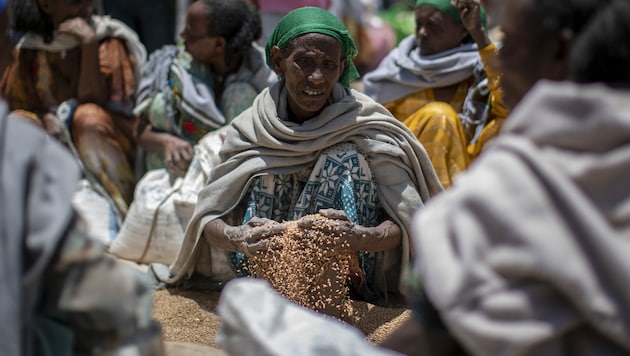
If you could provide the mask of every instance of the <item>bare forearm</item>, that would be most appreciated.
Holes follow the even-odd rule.
[[[90,102],[102,105],[106,104],[107,100],[107,89],[105,81],[100,69],[99,54],[99,42],[94,38],[86,42],[81,45],[81,57],[80,74],[78,88],[78,98],[80,102]]]
[[[356,250],[363,251],[369,252],[389,250],[397,247],[401,244],[402,236],[402,232],[399,226],[391,220],[386,220],[377,226],[368,228],[362,228],[362,235],[357,241]]]
[[[235,228],[225,223],[222,219],[215,219],[205,225],[203,231],[203,236],[206,241],[211,245],[227,251],[240,251],[239,246],[231,237],[230,228]]]
[[[470,31],[471,36],[477,45],[477,48],[480,50],[484,49],[492,43],[485,29],[482,26],[482,28],[472,31]]]
[[[146,125],[140,134],[138,138],[138,143],[145,151],[152,152],[163,152],[165,148],[167,140],[170,139],[171,135],[167,133],[157,132],[153,130],[151,125]]]

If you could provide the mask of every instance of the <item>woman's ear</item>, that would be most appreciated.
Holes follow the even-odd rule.
[[[271,49],[270,54],[273,66],[273,69],[276,74],[281,77],[284,75],[284,65],[283,67],[284,60],[284,56],[281,49],[277,46],[273,46]]]
[[[215,49],[221,51],[221,52],[225,52],[227,47],[227,42],[225,38],[221,36],[218,36],[214,42],[214,45]]]

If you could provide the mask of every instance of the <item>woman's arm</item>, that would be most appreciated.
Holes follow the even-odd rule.
[[[81,61],[79,71],[78,100],[83,103],[88,102],[104,105],[108,99],[106,82],[101,73],[99,58],[99,41],[93,28],[82,18],[73,18],[61,23],[58,29],[59,33],[65,33],[74,36],[80,41],[81,51]]]
[[[189,142],[169,133],[154,131],[152,125],[145,120],[141,118],[141,122],[144,123],[138,136],[138,144],[145,150],[149,152],[163,152],[165,159],[165,165],[171,173],[177,176],[184,176],[194,155],[194,148]]]
[[[485,48],[492,43],[489,37],[485,27],[482,21],[480,7],[480,2],[473,0],[453,0],[452,3],[458,8],[463,25],[469,33],[477,45],[479,49]]]
[[[505,118],[509,111],[503,101],[503,91],[500,85],[500,73],[496,68],[496,59],[498,52],[497,48],[490,39],[481,19],[480,6],[478,1],[470,0],[454,0],[460,12],[463,24],[477,45],[488,79],[488,86],[491,91],[492,103],[491,109],[493,117],[498,117]]]

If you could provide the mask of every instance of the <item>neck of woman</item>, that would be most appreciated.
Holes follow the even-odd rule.
[[[239,69],[241,65],[243,60],[242,55],[237,58],[233,58],[230,60],[230,64],[227,64],[225,60],[222,60],[215,64],[211,64],[210,67],[215,78],[215,83],[218,79],[222,83],[229,74],[236,73]]]

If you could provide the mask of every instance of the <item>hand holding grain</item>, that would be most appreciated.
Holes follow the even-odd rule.
[[[341,241],[336,245],[340,248],[345,248],[351,251],[381,251],[397,247],[400,243],[402,234],[400,228],[390,220],[386,220],[377,226],[373,227],[367,227],[352,223],[349,219],[344,211],[332,209],[321,209],[318,214],[326,218],[323,222],[310,216],[306,216],[298,221],[298,227],[305,229],[311,229],[320,230]]]
[[[258,218],[254,217],[247,224],[236,226],[229,225],[219,218],[211,221],[205,225],[202,235],[207,242],[212,245],[228,251],[242,252],[249,256],[253,255],[258,251],[264,250],[269,248],[269,238],[275,235],[274,230],[278,229],[278,223],[268,219]]]

